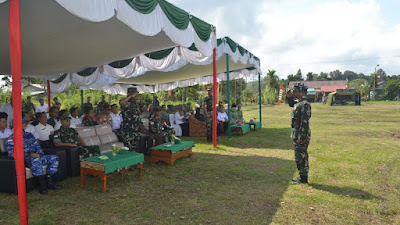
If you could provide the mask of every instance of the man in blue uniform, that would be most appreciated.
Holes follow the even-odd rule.
[[[58,168],[58,156],[54,155],[44,155],[43,151],[37,142],[35,138],[32,133],[24,132],[28,124],[28,121],[22,118],[24,133],[23,131],[23,144],[25,160],[25,166],[31,169],[33,176],[38,178],[40,187],[39,194],[46,194],[48,189],[56,190],[63,188],[60,186],[55,184],[52,180],[52,175],[56,173]],[[13,157],[14,144],[13,135],[12,135],[7,139],[6,144],[9,157]],[[43,165],[47,165],[47,170],[46,168],[47,175],[44,175]]]

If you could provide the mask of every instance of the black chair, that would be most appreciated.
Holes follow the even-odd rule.
[[[0,158],[0,192],[5,192],[18,194],[17,183],[15,161],[14,159],[3,153],[1,153]],[[59,161],[58,172],[54,176],[55,181],[59,181],[64,180],[67,176],[67,158],[66,151],[62,150],[56,151],[46,150],[44,154],[55,154],[59,157]],[[33,177],[26,179],[26,188],[27,192],[33,190],[37,185],[37,179]]]

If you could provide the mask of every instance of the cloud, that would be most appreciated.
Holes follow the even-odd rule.
[[[225,1],[205,0],[201,1],[171,0],[172,3],[217,26],[218,37],[229,36],[261,59],[262,68],[265,73],[269,69],[275,69],[283,79],[289,74],[295,73],[300,67],[304,73],[311,71],[317,73],[322,71],[327,72],[337,69],[342,71],[349,70],[370,74],[378,63],[389,75],[400,74],[400,57],[393,56],[400,56],[400,24],[393,25],[392,21],[386,21],[381,5],[382,1],[366,0],[355,1],[345,0],[324,0],[320,1],[302,0],[269,0],[249,1],[237,0]]]

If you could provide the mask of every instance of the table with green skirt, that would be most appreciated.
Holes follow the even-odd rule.
[[[240,125],[231,125],[231,130],[234,131],[235,131],[241,136],[249,132],[250,132],[250,128],[249,124],[244,124]]]
[[[84,188],[85,184],[85,176],[88,175],[97,176],[101,178],[102,182],[102,192],[106,192],[106,184],[107,178],[111,176],[113,173],[117,173],[121,174],[126,171],[134,167],[137,167],[139,171],[139,177],[142,177],[143,166],[144,160],[144,155],[141,153],[132,152],[124,150],[120,150],[117,154],[110,153],[105,155],[99,156],[95,156],[82,159],[80,164],[81,168],[81,187]]]
[[[196,144],[192,141],[178,141],[181,143],[177,143],[173,144],[169,142],[151,148],[151,152],[150,154],[151,158],[150,162],[153,164],[159,161],[163,161],[165,162],[170,166],[174,166],[175,161],[180,158],[184,156],[189,155],[189,157],[193,157],[192,146],[193,148]]]
[[[257,121],[253,122],[247,122],[246,125],[247,123],[250,127],[250,131],[252,126],[253,126],[255,132],[257,130],[255,129],[260,129],[261,127],[261,122],[260,121]]]

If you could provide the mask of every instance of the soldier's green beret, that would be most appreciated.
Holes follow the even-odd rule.
[[[70,119],[69,115],[62,115],[60,118],[60,120],[69,120]]]
[[[293,90],[302,91],[307,91],[308,87],[303,84],[305,83],[295,83],[293,87]]]
[[[153,108],[153,112],[154,111],[156,112],[161,111],[161,107],[159,106],[154,106]]]
[[[137,88],[135,87],[129,87],[127,90],[128,93],[137,93]]]

